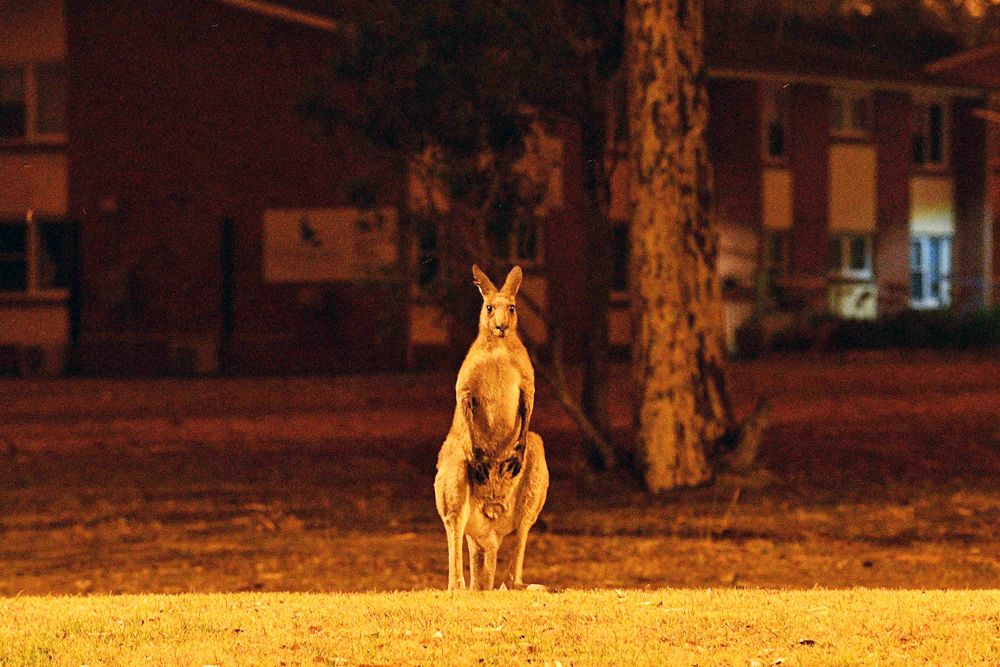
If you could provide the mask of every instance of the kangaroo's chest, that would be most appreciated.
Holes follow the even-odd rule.
[[[485,356],[470,369],[467,385],[477,400],[476,419],[479,426],[487,432],[500,437],[505,437],[512,433],[517,424],[517,415],[520,398],[521,376],[519,371],[507,354],[491,354]]]

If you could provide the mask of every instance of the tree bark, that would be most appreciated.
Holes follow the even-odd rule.
[[[720,283],[716,269],[717,237],[710,216],[711,174],[704,134],[709,120],[703,56],[703,0],[629,0],[626,21],[629,77],[630,155],[634,176],[632,195],[634,210],[630,243],[632,304],[634,321],[633,354],[636,395],[637,444],[647,485],[653,492],[706,482],[712,474],[707,454],[726,432],[730,422],[723,373],[724,356]]]

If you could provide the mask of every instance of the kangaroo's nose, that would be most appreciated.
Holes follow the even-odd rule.
[[[502,336],[500,337],[504,336],[507,329],[507,325],[497,325],[496,328],[495,326],[497,335]]]

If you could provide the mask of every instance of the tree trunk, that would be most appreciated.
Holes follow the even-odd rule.
[[[703,56],[703,0],[629,0],[626,26],[628,43],[629,111],[631,134],[630,157],[635,175],[632,192],[634,212],[630,245],[634,334],[633,364],[636,383],[637,443],[647,485],[653,492],[706,482],[711,474],[707,453],[725,433],[730,423],[722,371],[724,360],[720,282],[716,270],[717,236],[710,219],[711,175],[704,134],[709,120]]]

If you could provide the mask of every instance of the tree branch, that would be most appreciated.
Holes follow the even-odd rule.
[[[562,351],[561,336],[554,335],[552,355],[553,359],[552,370],[545,366],[538,357],[536,344],[527,345],[532,363],[542,377],[555,392],[557,398],[566,412],[577,425],[585,436],[593,445],[594,451],[590,452],[599,462],[603,469],[616,468],[617,462],[613,446],[585,415],[569,388],[565,375],[565,371],[562,361]]]

